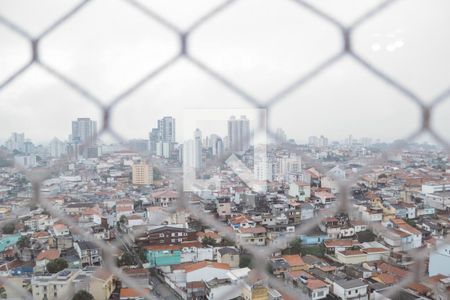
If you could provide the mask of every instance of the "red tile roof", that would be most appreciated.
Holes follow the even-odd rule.
[[[49,249],[47,250],[42,250],[35,259],[38,260],[38,261],[46,259],[47,260],[54,260],[60,257],[60,251],[56,249]]]
[[[142,289],[142,291],[132,288],[121,288],[120,291],[120,298],[127,298],[138,297],[142,297],[150,294],[150,289],[146,288]]]

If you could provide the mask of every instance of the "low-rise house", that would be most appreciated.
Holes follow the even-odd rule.
[[[111,296],[116,287],[116,281],[114,277],[113,273],[103,268],[96,268],[90,277],[89,286],[89,293],[93,296],[95,300],[108,300]]]
[[[79,241],[74,243],[74,248],[76,251],[81,262],[82,266],[89,266],[100,265],[102,260],[101,254],[100,251],[100,247],[93,243],[89,241]]]
[[[169,245],[159,245],[145,246],[146,259],[150,267],[157,267],[175,265],[186,262],[212,260],[214,256],[213,248],[209,247],[205,247],[200,243],[196,241],[190,242],[184,242],[179,244]]]
[[[231,218],[231,206],[232,208],[230,197],[218,197],[217,200],[217,213],[220,219],[228,219],[230,216]]]
[[[229,278],[228,273],[230,269],[228,264],[206,261],[201,262],[187,263],[172,266],[172,272],[165,274],[166,278],[166,282],[185,297],[189,298],[197,289],[205,291],[205,284],[203,283],[214,279],[221,280]]]
[[[368,300],[368,284],[364,283],[361,279],[355,279],[347,280],[343,280],[338,280],[333,283],[333,293],[338,297],[343,300],[357,299],[362,300]]]
[[[239,228],[236,233],[236,238],[237,244],[241,245],[245,245],[264,246],[266,243],[266,228],[265,228],[261,226],[256,226],[258,227],[243,228]]]
[[[337,251],[336,251],[335,255],[337,260],[342,263],[347,264],[358,264],[371,261],[377,261],[384,257],[388,257],[390,250],[383,248],[367,248],[365,249]]]
[[[177,201],[178,197],[179,197],[177,192],[175,191],[165,190],[163,191],[158,191],[151,194],[151,197],[155,206],[166,207],[170,207],[173,203]]]
[[[301,181],[296,181],[291,183],[290,182],[289,188],[288,195],[296,198],[301,201],[305,201],[305,200],[310,198],[311,196],[311,187],[309,183]]]
[[[225,263],[229,265],[231,269],[232,268],[237,268],[239,267],[240,259],[239,252],[237,249],[230,247],[224,247],[217,250],[217,262],[221,263]]]
[[[173,226],[162,226],[157,228],[152,229],[141,235],[135,238],[135,242],[141,245],[153,245],[172,244],[183,243],[181,242],[196,240],[196,232],[192,230],[185,228]]]
[[[301,203],[300,206],[300,219],[303,221],[308,220],[314,218],[314,206],[308,203]]]
[[[33,231],[44,230],[53,225],[54,221],[52,218],[47,215],[39,214],[41,215],[35,215],[28,219],[23,222],[26,227]]]
[[[119,220],[121,216],[128,216],[134,213],[134,205],[133,201],[129,200],[121,200],[116,202],[116,206],[115,210],[116,212],[117,220]]]
[[[35,260],[36,262],[35,271],[38,272],[42,272],[46,270],[46,265],[50,262],[60,257],[60,251],[56,249],[51,249],[47,250],[42,250],[37,256]]]
[[[261,274],[255,270],[249,272],[242,285],[241,291],[243,299],[246,300],[259,299],[264,300],[269,299],[269,291],[267,279],[266,275]]]
[[[127,287],[129,288],[121,288],[119,294],[119,296],[120,300],[144,300],[146,296],[150,293],[150,289],[148,288],[139,289],[133,288]]]
[[[306,270],[308,269],[308,265],[304,262],[301,256],[297,254],[298,255],[283,255],[282,258],[287,262],[288,266],[288,270],[289,272],[296,271]]]
[[[368,207],[370,208],[365,208],[362,212],[361,216],[363,221],[368,222],[381,222],[383,219],[383,209],[379,207]]]
[[[330,239],[323,242],[326,249],[326,252],[330,254],[334,254],[336,251],[340,251],[349,250],[353,248],[354,247],[362,245],[356,240],[336,239]]]
[[[69,227],[68,227],[64,224],[57,223],[59,224],[54,224],[52,227],[53,231],[51,232],[56,236],[61,236],[68,235],[70,234]]]
[[[317,300],[326,298],[330,292],[329,288],[329,284],[323,281],[304,271],[293,271],[287,273],[287,277],[288,281],[292,282],[294,286],[302,292],[301,297],[303,299]]]

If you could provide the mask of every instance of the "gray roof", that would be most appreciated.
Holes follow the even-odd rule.
[[[339,280],[335,282],[338,285],[344,288],[344,289],[348,289],[353,288],[367,286],[366,282],[365,284],[361,279],[355,279],[349,280],[343,279],[345,280]]]
[[[239,252],[234,248],[229,247],[225,247],[218,250],[218,251],[220,254],[222,256],[226,254],[237,255]]]

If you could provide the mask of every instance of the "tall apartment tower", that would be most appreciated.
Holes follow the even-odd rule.
[[[96,145],[97,131],[97,122],[92,120],[89,118],[79,118],[72,122],[72,141],[71,141],[74,146],[77,156],[82,156],[85,158],[97,157],[98,153]]]
[[[11,135],[10,139],[8,140],[6,144],[9,150],[14,151],[12,150],[24,151],[25,149],[25,138],[24,133],[19,133],[13,132]]]
[[[161,141],[166,142],[174,143],[176,138],[175,133],[175,120],[173,117],[167,116],[159,120],[158,121],[158,128],[160,133]]]
[[[229,147],[230,151],[235,152],[244,152],[248,150],[250,146],[250,142],[251,138],[250,133],[250,123],[246,116],[241,116],[239,120],[235,116],[231,116],[228,122],[228,131]]]
[[[153,128],[149,135],[149,147],[150,153],[155,155],[162,156],[162,153],[165,153],[164,157],[168,159],[172,152],[173,146],[176,140],[176,127],[175,118],[167,116],[157,121],[157,128]]]
[[[197,128],[195,131],[194,136],[194,166],[195,170],[200,170],[202,167],[202,134],[200,130],[200,129]]]
[[[144,162],[140,162],[132,165],[132,184],[135,185],[149,185],[153,183],[153,168],[148,163]]]

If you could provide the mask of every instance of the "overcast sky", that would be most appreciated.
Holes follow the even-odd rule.
[[[341,48],[341,38],[337,29],[290,0],[240,0],[196,30],[190,40],[189,48],[192,54],[250,94],[264,102]],[[72,79],[106,103],[178,52],[177,36],[122,0],[94,0],[44,39],[40,46],[42,60]],[[365,136],[389,141],[407,136],[419,127],[420,111],[413,102],[371,74],[351,59],[345,58],[271,107],[268,113],[269,126],[273,129],[283,127],[289,137],[303,142],[311,135],[325,135],[332,139],[343,139],[351,134],[356,137]],[[450,0],[402,0],[363,25],[354,34],[354,47],[364,57],[427,101],[431,100],[450,86]],[[125,138],[147,138],[149,130],[156,125],[156,120],[168,114],[177,118],[177,139],[182,139],[183,109],[245,109],[253,106],[185,60],[180,60],[120,103],[112,112],[113,128]],[[80,117],[91,117],[101,122],[100,111],[96,106],[35,65],[0,92],[0,141],[4,141],[12,131],[23,132],[36,142],[46,142],[55,136],[66,140],[71,128],[71,120]],[[62,14],[79,2],[72,0],[0,0],[0,14],[23,28],[32,35],[37,35]],[[198,17],[223,2],[218,0],[139,0],[145,5],[181,29],[187,29]],[[0,24],[0,83],[29,59],[29,46],[24,39]],[[348,25],[366,11],[380,2],[375,0],[309,0],[315,5]],[[437,108],[433,122],[438,132],[450,140],[450,99]]]

